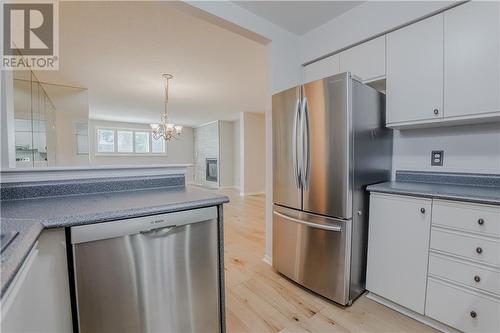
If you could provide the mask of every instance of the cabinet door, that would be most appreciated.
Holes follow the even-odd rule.
[[[391,33],[387,35],[387,73],[386,77],[387,109],[387,123],[392,123],[414,121],[441,118],[443,114],[443,15],[439,14]]]
[[[63,229],[44,231],[40,236],[38,243],[34,248],[2,298],[2,309],[1,332],[72,332],[71,305],[70,301],[66,251],[64,244],[65,236]]]
[[[385,40],[385,35],[346,50],[340,53],[340,72],[346,72],[348,71],[359,77],[365,81],[369,81],[375,79],[384,77],[386,73],[385,60],[385,49],[386,45]]]
[[[369,236],[368,247],[367,278],[366,288],[370,291],[414,311],[423,314],[425,302],[431,211],[431,199],[417,198],[390,195],[372,194],[370,200]]]
[[[444,13],[444,95],[445,117],[470,115],[475,114],[500,111],[500,2],[479,2],[470,2],[456,7]]]
[[[337,54],[326,58],[313,63],[304,67],[303,72],[303,82],[306,83],[321,79],[340,73],[339,68],[339,55]]]

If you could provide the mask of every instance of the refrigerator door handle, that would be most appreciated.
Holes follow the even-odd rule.
[[[275,211],[273,213],[276,215],[288,220],[301,224],[311,227],[319,229],[327,230],[329,231],[342,232],[342,228],[340,226],[328,225],[313,223],[301,220]]]
[[[301,176],[299,164],[298,143],[297,145],[298,139],[298,134],[300,118],[300,108],[301,106],[300,99],[297,99],[295,111],[294,124],[293,123],[292,152],[292,157],[293,161],[292,162],[293,166],[294,178],[297,188],[301,189]]]
[[[304,189],[308,187],[310,175],[310,154],[309,121],[309,117],[308,102],[307,97],[304,97],[302,101],[301,110],[302,115],[300,120],[301,122],[302,144],[302,159],[301,163],[302,167],[301,181]]]

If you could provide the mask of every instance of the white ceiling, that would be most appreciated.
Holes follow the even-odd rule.
[[[267,80],[267,63],[265,46],[197,18],[188,15],[175,9],[167,2],[59,2],[60,20],[59,32],[60,44],[60,66],[58,71],[40,71],[35,74],[42,81],[79,87],[88,88],[89,114],[92,119],[147,123],[158,122],[163,108],[164,93],[162,73],[172,73],[175,77],[171,83],[169,108],[173,122],[189,126],[193,126],[217,119],[236,120],[239,112],[263,112],[266,102]]]
[[[351,9],[363,3],[364,1],[239,1],[233,1],[240,6],[297,35],[301,35],[323,24],[332,19],[341,15]]]

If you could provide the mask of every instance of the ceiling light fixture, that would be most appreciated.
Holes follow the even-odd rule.
[[[169,80],[173,79],[173,75],[169,74],[163,74],[162,76],[165,80],[165,96],[164,111],[161,117],[161,124],[151,124],[152,134],[154,139],[157,140],[162,137],[165,141],[169,141],[173,139],[177,139],[181,133],[183,127],[175,124],[169,123],[168,118],[168,108],[169,86]]]

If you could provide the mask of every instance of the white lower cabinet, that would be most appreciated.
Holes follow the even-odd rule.
[[[429,278],[427,290],[426,313],[427,316],[464,332],[474,332],[489,333],[500,332],[500,302],[494,298],[448,283],[431,278]]]
[[[429,276],[434,276],[455,282],[468,287],[476,288],[479,290],[497,294],[500,298],[500,269],[495,269],[495,268],[444,255],[440,254],[432,253],[429,258]]]
[[[38,241],[30,253],[2,298],[2,309],[0,326],[3,333],[16,332],[72,332],[71,304],[70,300],[64,229],[45,230],[40,236]]]
[[[431,249],[472,260],[491,265],[500,266],[500,241],[490,238],[467,234],[467,233],[458,232],[437,228],[433,228],[431,235]]]
[[[370,197],[370,209],[367,278],[367,290],[400,306],[402,312],[409,312],[405,308],[421,315],[412,317],[423,321],[430,325],[434,325],[432,319],[466,333],[482,332],[487,333],[500,332],[500,236],[497,229],[500,224],[500,211],[498,206],[482,205],[465,202],[418,198],[416,197],[372,193]],[[423,214],[419,216],[415,211],[419,207],[425,208],[429,215]]]
[[[405,197],[392,195],[372,194],[370,201],[370,214],[368,252],[367,277],[366,288],[372,292],[421,314],[424,313],[427,272],[430,225],[431,217],[431,199]]]

